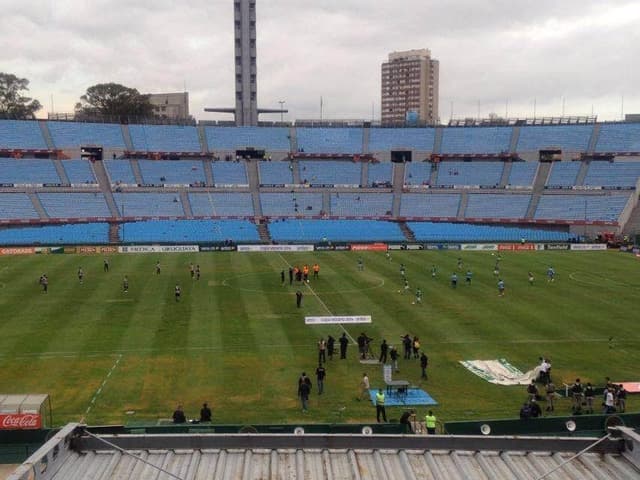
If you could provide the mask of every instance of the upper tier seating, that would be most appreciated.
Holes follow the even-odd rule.
[[[407,226],[412,230],[417,241],[429,242],[516,242],[524,238],[528,241],[535,242],[549,241],[554,242],[567,242],[573,237],[565,232],[526,228],[455,223],[408,222]]]
[[[219,193],[189,193],[189,199],[193,216],[240,216],[244,217],[253,216],[254,213],[251,193],[245,192],[223,192]]]
[[[589,166],[583,185],[592,186],[631,188],[635,188],[640,176],[640,161],[627,161],[605,162],[592,161]]]
[[[185,215],[182,205],[179,198],[178,194],[168,193],[148,193],[114,193],[114,199],[121,216],[130,217],[148,217],[171,216],[181,217]]]
[[[250,126],[236,127],[219,127],[209,126],[205,128],[208,146],[211,151],[218,150],[233,150],[242,149],[248,147],[270,151],[290,151],[289,129],[281,127],[254,127]]]
[[[432,164],[427,162],[419,162],[417,163],[409,163],[405,164],[405,174],[404,185],[428,185],[430,181]]]
[[[615,124],[603,124],[600,130],[598,139],[595,150],[597,152],[640,152],[640,123],[619,123]]]
[[[26,193],[0,193],[0,219],[7,220],[32,219],[39,219],[40,217],[35,209],[31,200]]]
[[[401,198],[400,217],[457,217],[460,199],[460,194],[446,194],[404,193]]]
[[[110,217],[111,214],[105,200],[104,195],[99,191],[94,193],[39,193],[37,194],[43,207],[50,218],[70,218],[93,217]]]
[[[402,241],[406,240],[397,223],[392,222],[368,220],[294,220],[290,219],[269,223],[269,229],[272,239],[279,242],[296,241],[316,242],[325,241]]]
[[[307,153],[337,153],[354,154],[362,152],[363,134],[362,128],[306,128],[302,127],[297,129],[297,147]]]
[[[42,160],[30,159],[17,159],[0,158],[0,184],[61,184],[62,182],[58,174],[52,161],[47,159]]]
[[[106,244],[109,240],[109,223],[85,223],[83,224],[49,225],[33,227],[25,227],[5,229],[0,229],[0,244],[7,245],[44,245],[95,244]]]
[[[206,182],[202,160],[181,160],[177,161],[167,160],[138,160],[138,164],[142,175],[144,184],[163,185],[161,184],[174,185],[187,185]]]
[[[478,193],[469,193],[465,217],[470,218],[499,218],[524,219],[531,200],[531,195],[517,194],[500,194]]]
[[[570,187],[575,185],[577,177],[581,164],[581,162],[555,162],[552,166],[549,176],[546,183],[546,186],[551,188],[558,187]]]
[[[369,149],[370,152],[374,152],[396,150],[404,150],[408,149],[417,151],[432,152],[433,150],[435,134],[435,129],[431,128],[370,128]]]
[[[244,162],[234,162],[216,161],[211,163],[212,167],[213,179],[215,186],[228,185],[248,185],[248,180],[246,170],[246,166]]]
[[[249,242],[260,241],[256,225],[246,220],[149,220],[151,221],[127,222],[119,227],[120,237],[125,242],[164,242],[168,243],[203,242],[223,242],[230,239],[236,242]]]
[[[629,194],[585,195],[557,194],[541,195],[534,217],[535,219],[554,220],[575,220],[598,221],[618,221],[620,215],[629,200]]]
[[[263,216],[297,216],[301,215],[310,216],[315,216],[320,215],[322,208],[322,193],[309,193],[296,192],[292,193],[261,193],[260,198]]]
[[[286,185],[293,184],[293,172],[292,174],[293,167],[292,163],[288,161],[275,161],[271,162],[258,162],[259,174],[259,181],[260,185]]]
[[[200,152],[201,148],[196,127],[190,126],[164,125],[130,125],[129,130],[133,145],[135,151],[171,152]]]
[[[576,151],[586,151],[593,131],[593,125],[560,125],[558,126],[524,126],[520,128],[520,134],[518,140],[517,151],[521,152],[534,151],[549,148],[558,148],[563,150]]]
[[[48,127],[55,146],[59,148],[72,147],[77,147],[89,145],[97,145],[109,148],[125,149],[125,145],[122,134],[121,126],[116,124],[81,123],[69,122],[47,121]]]
[[[465,186],[480,186],[495,187],[499,185],[504,167],[503,162],[490,162],[484,161],[462,162],[455,161],[453,162],[441,162],[438,167],[437,186],[454,186],[458,185]]]
[[[0,149],[48,149],[37,121],[0,120]]]
[[[311,185],[348,185],[359,186],[361,178],[361,164],[356,162],[323,160],[321,161],[299,161],[299,172],[302,183],[307,183]]]
[[[103,161],[103,162],[112,185],[118,183],[133,185],[137,184],[131,165],[129,160],[114,160],[108,159]]]
[[[392,177],[393,165],[387,161],[383,163],[369,163],[368,168],[368,186],[381,185],[390,185],[392,182]]]
[[[336,216],[364,216],[368,217],[375,216],[386,216],[391,215],[393,193],[331,193],[331,215]]]
[[[88,160],[75,159],[73,160],[66,160],[61,162],[71,184],[98,184],[91,165]]]
[[[533,185],[538,167],[538,162],[513,162],[507,185],[514,187],[530,187]]]
[[[508,152],[512,131],[512,127],[451,127],[443,129],[441,154],[470,154],[497,153]]]

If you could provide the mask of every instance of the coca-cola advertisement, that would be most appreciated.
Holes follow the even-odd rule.
[[[0,430],[16,430],[37,429],[41,429],[41,415],[32,413],[11,413],[7,414],[0,414]]]

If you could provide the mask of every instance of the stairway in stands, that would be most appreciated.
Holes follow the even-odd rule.
[[[137,159],[131,159],[129,160],[131,167],[132,171],[137,184],[141,186],[144,182],[140,167]]]
[[[468,202],[468,194],[467,192],[463,190],[460,195],[460,201],[457,214],[457,218],[460,219],[464,219],[467,206]]]
[[[190,201],[188,194],[186,190],[181,190],[180,193],[180,199],[183,207],[184,213],[187,218],[192,219],[193,217]]]
[[[406,239],[411,242],[415,242],[416,240],[414,233],[413,233],[407,225],[406,222],[399,222],[398,224]]]
[[[260,199],[259,182],[258,161],[254,159],[246,162],[246,170],[250,189],[252,197],[252,201],[254,213],[255,216],[262,217],[262,211]]]
[[[394,217],[398,217],[400,213],[401,199],[403,187],[404,186],[405,170],[406,166],[405,163],[392,163],[393,167],[393,192],[392,215]]]
[[[257,228],[259,235],[261,241],[267,243],[271,243],[271,239],[269,231],[266,224],[264,223],[257,223]]]
[[[39,198],[35,192],[31,190],[28,194],[28,195],[35,209],[39,215],[41,219],[48,219],[49,217],[41,203]]]
[[[499,188],[504,188],[508,185],[513,163],[510,161],[504,163],[503,170],[500,181],[499,186]]]
[[[55,149],[55,145],[50,132],[47,122],[45,120],[41,120],[38,122],[43,137],[46,143],[49,150],[53,150]]]
[[[120,243],[119,226],[119,224],[115,223],[110,223],[109,226],[109,243],[113,244],[117,244]]]
[[[56,159],[53,159],[52,161],[57,173],[60,178],[63,185],[70,185],[70,181],[64,168],[60,160]]]
[[[106,170],[102,161],[96,161],[91,163],[100,188],[100,189],[103,194],[112,217],[116,218],[120,217],[111,189],[109,179]]]
[[[627,222],[626,223],[623,228],[623,234],[631,236],[640,234],[640,202],[638,202],[632,211]]]
[[[121,131],[126,148],[129,152],[134,150],[133,144],[128,126],[129,125],[123,124],[121,124]]]
[[[544,191],[544,187],[548,179],[551,168],[551,162],[539,162],[533,186],[532,197],[525,216],[526,219],[531,219],[534,217],[540,198]]]
[[[197,127],[198,136],[202,154],[203,153],[208,153],[209,151],[208,143],[206,135],[205,128],[202,124]]]

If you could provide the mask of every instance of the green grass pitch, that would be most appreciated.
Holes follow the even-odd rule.
[[[177,404],[183,403],[188,417],[195,418],[203,401],[211,403],[216,423],[372,422],[376,415],[371,403],[356,401],[362,372],[368,372],[373,387],[383,385],[380,366],[359,364],[356,345],[349,346],[348,359],[328,362],[325,394],[319,396],[313,387],[309,413],[303,415],[296,394],[298,377],[303,370],[312,375],[317,365],[317,340],[330,334],[337,338],[342,332],[341,326],[304,326],[304,315],[372,315],[373,324],[345,326],[354,339],[362,330],[372,337],[375,352],[382,338],[399,347],[401,334],[418,335],[430,361],[428,381],[421,381],[418,360],[401,360],[399,377],[425,389],[440,403],[435,409],[440,420],[515,417],[525,396],[525,387],[495,387],[461,368],[459,360],[505,358],[525,372],[537,364],[539,355],[551,357],[555,383],[571,382],[577,377],[602,386],[606,375],[617,381],[640,381],[637,307],[640,290],[638,258],[617,252],[518,252],[502,254],[501,275],[506,284],[506,296],[500,299],[493,270],[496,257],[487,252],[393,252],[389,261],[383,253],[364,252],[146,254],[110,256],[111,272],[103,273],[102,256],[54,255],[0,258],[0,393],[50,393],[52,400],[54,425],[83,419],[90,424],[150,422],[169,417]],[[287,264],[320,263],[320,278],[303,287],[280,284],[280,272]],[[424,291],[423,305],[413,305],[414,295],[401,293],[400,263],[405,263],[412,292],[418,286]],[[459,255],[465,264],[456,291],[450,287],[449,279]],[[190,279],[189,262],[201,265],[201,281]],[[49,293],[43,294],[37,280],[43,272],[49,276]],[[545,274],[548,264],[557,270],[556,282],[548,284]],[[295,308],[295,289],[304,291],[303,308]],[[472,286],[466,286],[463,275],[468,265],[474,273]],[[181,302],[174,301],[174,284],[182,286]],[[402,409],[389,407],[388,417],[398,419]],[[555,414],[569,413],[569,402],[561,403]],[[129,293],[122,292],[123,275],[129,275]],[[81,265],[86,274],[81,286],[76,273]],[[431,279],[431,264],[438,265],[438,278]],[[527,271],[535,273],[534,286],[528,285]],[[631,395],[627,410],[636,409],[637,401]],[[364,259],[364,271],[357,271],[357,257]],[[155,275],[155,261],[161,261],[162,273]]]

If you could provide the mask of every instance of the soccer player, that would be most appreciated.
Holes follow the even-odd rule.
[[[196,279],[199,280],[200,280],[201,274],[201,272],[199,264],[197,265],[196,266]]]
[[[457,266],[458,270],[462,270],[463,266],[463,262],[461,258],[462,257],[458,257],[457,262]]]
[[[48,291],[48,279],[46,275],[47,274],[42,274],[39,280],[39,282],[43,289],[43,293],[47,293]]]
[[[128,277],[125,274],[123,281],[123,291],[124,293],[128,293],[129,285]]]
[[[280,273],[280,278],[282,286],[283,285],[285,284],[285,273],[283,268]]]
[[[364,266],[362,257],[359,257],[358,259],[358,263],[357,265],[358,271],[362,271],[364,270]]]
[[[109,262],[107,258],[105,258],[103,262],[103,270],[105,273],[109,272]]]
[[[534,277],[532,272],[530,270],[528,273],[528,281],[529,285],[533,285],[534,281]]]
[[[436,278],[437,274],[437,268],[434,263],[431,268],[431,276],[432,278]]]
[[[82,267],[79,267],[77,274],[79,281],[80,284],[83,284],[84,271],[83,271]]]
[[[465,280],[467,285],[471,285],[472,279],[473,274],[470,268],[466,270]]]
[[[551,266],[549,266],[547,270],[547,274],[548,282],[554,282],[555,276],[555,271],[553,267]]]
[[[391,255],[389,251],[386,251],[385,254],[386,259],[389,261],[391,260]]]
[[[296,293],[296,304],[297,308],[301,308],[302,299],[303,297],[303,293],[299,290],[297,290]]]
[[[500,272],[499,261],[496,261],[493,272],[494,276],[498,277],[500,274]]]
[[[400,273],[402,277],[405,277],[406,273],[406,269],[403,263],[401,263],[400,266]]]
[[[320,268],[318,263],[315,263],[313,266],[313,273],[314,279],[317,279],[319,276],[319,272]]]
[[[458,277],[456,272],[453,272],[450,279],[452,288],[454,288],[454,290],[457,286]]]
[[[194,263],[190,263],[189,267],[190,275],[191,279],[193,280],[195,277],[195,268],[193,264]]]
[[[409,292],[410,288],[408,280],[405,277],[404,283],[403,294]]]
[[[156,263],[155,268],[155,272],[158,276],[161,272],[161,268],[159,260]]]
[[[497,286],[498,286],[499,294],[500,297],[504,297],[505,285],[503,280],[501,279],[499,279]]]
[[[416,290],[415,295],[415,304],[421,304],[422,302],[422,291],[419,286]]]
[[[175,298],[176,303],[177,302],[179,302],[181,294],[181,288],[177,283],[174,290]]]

